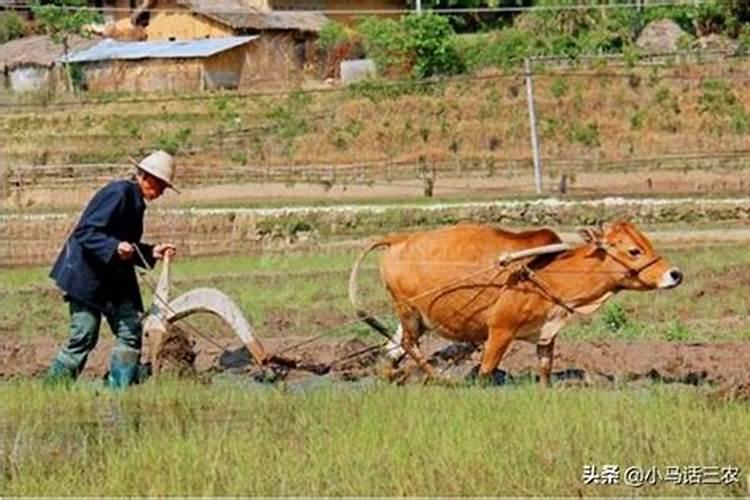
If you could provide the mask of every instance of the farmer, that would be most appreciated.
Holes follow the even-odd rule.
[[[144,310],[134,266],[152,267],[156,261],[175,254],[175,246],[168,243],[153,246],[141,242],[146,203],[155,200],[169,187],[176,190],[172,184],[175,170],[174,158],[164,151],[155,151],[140,162],[130,159],[138,169],[131,179],[112,182],[96,193],[85,209],[55,263],[50,275],[64,292],[70,313],[70,338],[60,350],[49,370],[48,380],[75,380],[84,368],[88,356],[97,344],[102,315],[106,318],[117,340],[111,354],[110,370],[107,382],[110,387],[118,388],[127,386],[137,381],[139,371],[142,340],[142,330],[139,316]]]

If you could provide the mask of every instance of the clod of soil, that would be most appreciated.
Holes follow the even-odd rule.
[[[195,367],[196,353],[194,349],[194,345],[190,340],[184,331],[173,325],[167,334],[154,358],[154,372],[158,371],[160,376],[167,375],[179,377],[195,377],[197,372]]]

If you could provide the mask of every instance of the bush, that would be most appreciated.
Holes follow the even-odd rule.
[[[337,46],[349,41],[349,37],[344,26],[340,23],[333,21],[329,21],[324,25],[319,34],[317,42],[317,47],[322,50],[325,51],[333,50]]]
[[[410,73],[417,78],[424,78],[436,75],[456,74],[461,72],[466,68],[457,52],[454,40],[455,33],[447,18],[432,14],[406,16],[399,21],[388,19],[367,18],[359,24],[359,30],[363,37],[366,54],[373,59],[380,70],[387,75]]]
[[[461,72],[466,68],[458,55],[453,41],[455,33],[447,18],[435,15],[428,14],[426,15],[413,15],[405,17],[403,23],[409,38],[410,48],[414,54],[414,74],[418,79],[443,74],[456,74]]]
[[[379,70],[384,74],[389,75],[406,73],[413,64],[413,54],[410,53],[408,36],[401,23],[392,19],[381,19],[373,16],[367,18],[358,25],[358,29],[363,38],[363,43],[367,56],[373,59]]]
[[[507,28],[494,35],[483,40],[477,40],[475,51],[470,58],[465,58],[465,64],[471,69],[493,66],[508,70],[522,63],[523,59],[535,52],[536,39],[533,34],[516,28]]]
[[[19,38],[23,37],[25,33],[24,23],[21,17],[16,12],[2,12],[0,15],[0,44]]]
[[[723,80],[707,79],[701,83],[702,94],[699,99],[699,112],[710,116],[713,122],[710,130],[720,135],[727,124],[731,130],[738,134],[743,134],[750,130],[750,118],[743,104],[733,92],[730,84]]]

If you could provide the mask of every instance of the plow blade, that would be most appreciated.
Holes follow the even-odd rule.
[[[241,340],[258,363],[262,365],[267,361],[268,356],[243,313],[233,300],[219,290],[210,288],[198,288],[185,293],[170,301],[169,305],[166,309],[165,320],[169,323],[173,323],[195,313],[209,313],[221,318],[235,333]]]

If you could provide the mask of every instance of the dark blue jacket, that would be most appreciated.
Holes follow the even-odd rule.
[[[134,265],[144,265],[137,251],[131,260],[125,262],[117,255],[117,247],[120,242],[135,243],[150,266],[154,266],[153,246],[140,243],[143,231],[143,221],[146,205],[142,193],[134,180],[123,180],[110,183],[95,194],[84,211],[78,223],[65,244],[52,269],[50,276],[67,295],[104,312],[109,303],[116,305],[126,298],[131,300],[137,310],[143,311],[143,305],[135,272]]]

